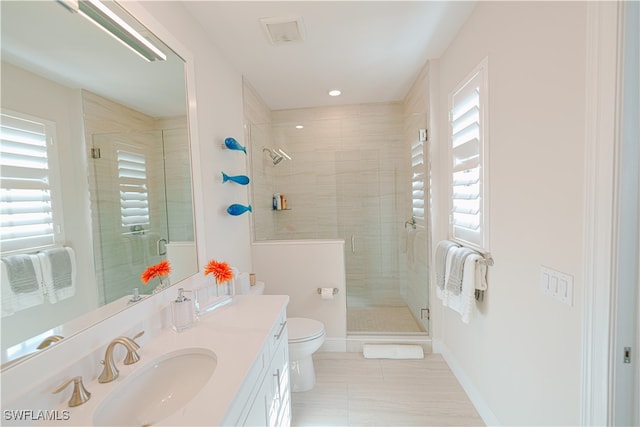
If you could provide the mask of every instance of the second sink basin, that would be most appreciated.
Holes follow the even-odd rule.
[[[188,348],[163,355],[129,376],[98,406],[93,419],[94,425],[103,426],[149,426],[161,421],[175,412],[190,401],[202,388],[207,383],[217,367],[217,357],[211,350],[198,348]]]

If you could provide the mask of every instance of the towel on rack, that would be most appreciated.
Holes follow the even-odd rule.
[[[451,249],[451,264],[446,285],[447,290],[457,296],[461,292],[464,272],[464,265],[467,258],[471,255],[478,253],[471,249],[464,247],[460,247]]]
[[[448,307],[459,314],[463,323],[469,323],[475,310],[475,289],[486,285],[484,278],[486,274],[486,266],[481,262],[482,256],[476,253],[472,253],[466,257],[463,266],[463,277],[461,290],[457,295],[447,289],[436,289],[437,296],[442,300],[444,306]],[[450,270],[453,256],[449,255],[447,264],[448,270]]]
[[[460,312],[463,324],[469,322],[475,310],[475,290],[480,288],[484,285],[484,289],[486,289],[486,283],[484,279],[486,272],[486,266],[483,261],[483,257],[479,254],[473,253],[466,258],[464,265],[464,272],[460,297]]]
[[[43,282],[50,303],[56,303],[57,301],[72,297],[75,293],[76,281],[76,264],[75,255],[73,249],[69,247],[58,248],[45,250],[39,253],[38,257],[42,266]]]
[[[44,293],[40,285],[41,281],[41,269],[36,255],[20,254],[3,257],[0,263],[1,295],[2,317],[10,315],[18,311],[26,309],[44,303]]]
[[[459,245],[449,240],[444,240],[439,242],[436,248],[434,266],[435,271],[437,288],[444,289],[445,282],[445,278],[447,275],[446,263],[448,254],[451,249],[455,247],[459,247]]]

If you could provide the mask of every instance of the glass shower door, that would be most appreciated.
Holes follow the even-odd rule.
[[[92,204],[98,211],[91,214],[100,218],[94,223],[99,225],[94,236],[95,258],[101,301],[105,304],[132,293],[132,288],[139,288],[141,293],[151,293],[158,283],[155,279],[145,286],[139,278],[147,266],[156,264],[166,258],[166,244],[169,238],[165,194],[165,180],[162,130],[93,135],[93,154],[96,194]]]
[[[396,195],[396,184],[398,180],[398,170],[388,162],[384,153],[376,149],[340,151],[335,154],[337,179],[336,192],[339,237],[345,240],[345,250],[347,294],[347,328],[350,333],[413,333],[422,331],[403,296],[407,273],[401,267],[401,247],[402,237],[399,233],[402,221]]]

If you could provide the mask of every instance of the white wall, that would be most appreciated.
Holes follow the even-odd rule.
[[[584,216],[585,100],[586,2],[479,2],[466,24],[438,62],[433,62],[432,90],[436,91],[433,106],[435,130],[433,144],[435,226],[434,244],[447,236],[447,106],[449,93],[484,57],[488,57],[489,99],[490,248],[496,264],[490,268],[488,290],[476,316],[466,326],[455,313],[434,302],[434,348],[441,350],[474,398],[486,421],[509,425],[579,425],[581,326],[583,269],[582,254]],[[543,295],[538,286],[540,266],[546,266],[574,276],[573,306],[569,306]]]
[[[241,145],[245,145],[242,117],[242,76],[228,64],[192,17],[187,14],[180,2],[144,2],[126,3],[126,7],[134,11],[142,7],[152,14],[154,18],[193,54],[194,74],[186,76],[195,78],[195,99],[189,99],[189,103],[197,107],[197,135],[191,135],[194,144],[198,144],[201,172],[200,183],[195,188],[201,192],[204,222],[198,223],[196,228],[203,228],[206,250],[204,257],[200,255],[201,260],[215,259],[228,262],[242,271],[249,271],[251,264],[250,255],[249,214],[233,217],[226,213],[226,208],[233,203],[247,204],[249,199],[248,188],[221,183],[221,171],[234,175],[247,173],[248,160],[244,153],[220,148],[226,137],[234,137]]]
[[[253,252],[254,270],[257,280],[265,282],[265,294],[285,294],[290,296],[290,302],[286,312],[289,317],[307,317],[321,321],[325,324],[326,338],[323,351],[346,351],[346,300],[344,246],[344,240],[293,240],[254,243],[252,247]],[[322,299],[316,290],[323,287],[337,288],[338,292],[333,299]]]

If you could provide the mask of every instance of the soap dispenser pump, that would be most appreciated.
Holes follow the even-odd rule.
[[[171,302],[171,308],[173,324],[173,328],[176,332],[180,332],[192,326],[194,319],[194,311],[192,301],[184,296],[184,293],[189,291],[185,291],[184,288],[178,288],[178,296],[176,300]]]

